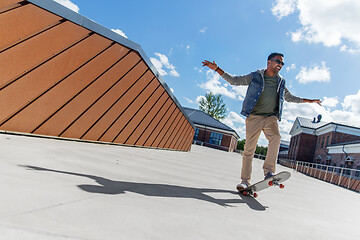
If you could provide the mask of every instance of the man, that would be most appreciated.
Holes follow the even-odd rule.
[[[241,114],[246,116],[246,140],[243,155],[243,161],[241,175],[242,182],[236,186],[239,191],[249,186],[250,184],[252,168],[252,159],[254,155],[259,137],[262,130],[268,141],[268,149],[265,161],[263,167],[265,179],[274,175],[277,158],[281,139],[278,123],[281,119],[284,100],[288,102],[303,103],[317,103],[321,105],[320,99],[310,99],[302,98],[292,95],[289,90],[285,87],[285,79],[278,74],[284,65],[284,55],[280,53],[272,53],[268,56],[267,63],[267,68],[259,70],[243,76],[231,76],[220,68],[214,61],[212,62],[205,60],[202,66],[206,66],[215,71],[224,79],[232,85],[248,85],[247,92],[243,104]]]

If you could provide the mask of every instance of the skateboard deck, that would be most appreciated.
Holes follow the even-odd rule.
[[[285,188],[283,184],[280,184],[290,178],[291,174],[289,173],[291,172],[283,171],[267,179],[263,180],[251,185],[248,187],[244,189],[239,191],[241,193],[246,196],[247,194],[256,198],[258,196],[257,192],[258,192],[272,186],[277,186],[281,188],[281,189]]]

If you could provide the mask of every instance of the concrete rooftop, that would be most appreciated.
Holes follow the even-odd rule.
[[[199,146],[193,146],[191,152],[180,152],[75,142],[4,134],[0,134],[0,188],[2,192],[0,196],[0,239],[32,240],[94,239],[192,239],[274,239],[278,240],[285,239],[355,239],[360,236],[359,221],[360,211],[359,194],[278,166],[278,171],[289,170],[293,175],[285,184],[285,189],[272,188],[260,192],[257,199],[241,196],[234,191],[239,179],[241,156],[236,153],[230,153]],[[254,182],[262,177],[262,161],[255,159],[253,165]]]

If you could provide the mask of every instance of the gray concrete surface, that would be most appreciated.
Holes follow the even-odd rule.
[[[360,211],[359,194],[315,179],[278,165],[278,171],[291,170],[292,176],[285,184],[285,189],[272,188],[260,192],[257,199],[241,196],[234,191],[239,179],[241,160],[240,154],[225,152],[199,146],[193,146],[191,152],[182,152],[104,145],[0,134],[0,204],[0,239],[12,240],[45,239],[95,239],[192,239],[277,239],[355,239],[360,236],[359,221]],[[262,160],[254,160],[253,167],[254,181],[262,178]]]

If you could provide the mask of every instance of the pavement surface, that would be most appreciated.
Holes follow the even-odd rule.
[[[356,239],[359,235],[360,197],[358,193],[315,179],[281,166],[277,166],[277,171],[290,171],[292,175],[283,189],[273,187],[260,192],[258,198],[239,196],[234,188],[239,181],[242,155],[194,145],[190,152],[181,152],[87,143],[4,134],[0,134],[0,187],[2,191],[0,198],[0,239],[9,240],[47,239],[51,240],[88,239],[157,239],[161,240],[178,239],[266,239],[270,240],[295,239]],[[262,179],[262,160],[253,159],[253,182]]]

